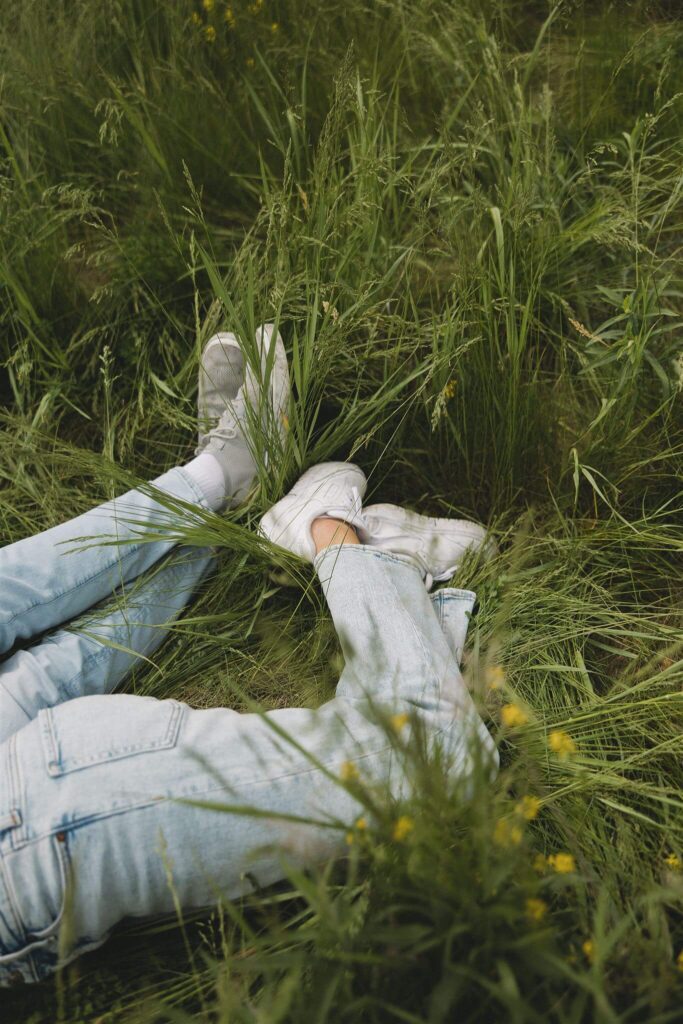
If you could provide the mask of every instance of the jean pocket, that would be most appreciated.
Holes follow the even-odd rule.
[[[38,716],[47,770],[50,776],[57,777],[104,763],[154,751],[173,748],[177,742],[179,731],[186,705],[176,701],[122,694],[84,697],[41,711]]]
[[[66,913],[69,870],[67,845],[64,833],[46,836],[36,842],[28,844],[6,854],[3,863],[5,880],[20,933],[14,935],[12,944],[4,943],[5,952],[0,957],[0,966],[9,965],[25,958],[34,951],[54,944],[54,938],[62,927]]]

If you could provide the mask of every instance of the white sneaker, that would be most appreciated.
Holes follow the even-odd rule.
[[[485,547],[487,558],[496,552],[495,543],[487,538],[487,532],[481,525],[465,520],[428,517],[392,504],[377,504],[364,508],[363,513],[363,524],[366,532],[365,543],[369,546],[391,553],[408,557],[418,565],[429,590],[433,583],[450,579],[466,551]]]
[[[267,323],[259,326],[256,331],[256,340],[260,358],[259,374],[254,373],[252,367],[247,363],[244,374],[244,401],[260,413],[261,429],[270,443],[266,448],[265,457],[267,462],[269,455],[268,449],[278,440],[283,442],[288,426],[288,411],[291,389],[288,363],[283,340],[279,333],[275,333],[275,324]]]
[[[218,461],[223,473],[228,503],[233,508],[247,497],[257,473],[257,450],[252,439],[258,434],[262,461],[267,465],[279,457],[287,426],[287,412],[290,395],[290,383],[287,359],[282,339],[279,334],[274,335],[274,324],[264,324],[257,329],[256,340],[259,356],[259,367],[256,373],[249,364],[239,341],[234,335],[216,335],[206,346],[200,373],[200,392],[206,396],[209,382],[217,378],[223,382],[222,390],[214,387],[211,411],[215,414],[224,405],[217,421],[206,434],[200,434],[200,452],[210,454]],[[239,374],[233,369],[238,363],[238,353],[242,361]],[[237,386],[236,394],[228,393]]]
[[[239,339],[232,332],[221,332],[212,336],[203,349],[200,366],[198,393],[198,443],[195,454],[199,455],[209,441],[209,433],[218,426],[220,418],[237,395],[244,381],[244,357]]]
[[[327,516],[344,521],[362,530],[364,523],[362,515],[362,501],[367,485],[365,475],[359,467],[349,463],[332,462],[317,464],[305,472],[287,495],[278,502],[263,516],[260,526],[261,531],[270,541],[310,562],[315,561],[316,549],[311,533],[311,525],[316,518]]]

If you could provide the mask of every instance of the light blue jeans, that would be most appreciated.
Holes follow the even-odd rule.
[[[112,693],[143,655],[153,652],[214,561],[210,550],[178,545],[178,525],[192,519],[192,509],[207,503],[180,467],[157,479],[156,486],[179,500],[173,514],[150,493],[133,491],[65,524],[0,550],[0,693],[0,985],[41,979],[83,952],[99,946],[123,917],[156,915],[209,906],[285,877],[288,867],[311,865],[343,853],[345,830],[363,810],[353,786],[343,781],[351,761],[363,783],[387,785],[396,797],[407,796],[410,784],[381,713],[410,712],[415,728],[448,754],[454,772],[465,778],[473,771],[473,751],[482,750],[495,772],[497,752],[460,676],[459,662],[475,594],[449,588],[428,596],[418,570],[405,560],[358,545],[325,548],[315,564],[342,646],[346,663],[334,698],[318,709],[292,708],[243,715],[222,707],[199,711],[177,701]],[[116,594],[116,602],[94,615],[92,607]],[[87,612],[76,628],[63,625]]]

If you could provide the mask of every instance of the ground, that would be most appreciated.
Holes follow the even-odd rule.
[[[0,4],[0,417],[0,522],[6,543],[46,528],[192,455],[198,354],[219,326],[251,339],[260,319],[278,320],[291,360],[295,390],[285,459],[238,512],[208,519],[190,540],[220,546],[220,566],[155,660],[128,681],[130,690],[207,705],[316,703],[331,694],[341,664],[334,633],[308,569],[292,564],[276,567],[252,537],[257,517],[310,463],[352,457],[369,475],[371,498],[487,523],[499,544],[496,559],[468,559],[453,581],[479,593],[466,654],[466,675],[501,751],[502,771],[494,787],[481,780],[472,803],[444,782],[442,766],[413,763],[422,796],[414,806],[384,809],[371,827],[349,834],[349,860],[186,926],[126,926],[105,948],[45,987],[3,995],[8,1021],[431,1022],[680,1021],[683,984],[681,552],[683,237],[683,28],[674,3],[516,0],[235,1],[81,0]]]

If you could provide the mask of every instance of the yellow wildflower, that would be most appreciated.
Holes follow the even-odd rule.
[[[279,23],[277,22],[272,22],[270,26],[270,31],[274,34],[278,32],[280,27]]]
[[[263,0],[253,0],[253,2],[249,5],[248,9],[250,13],[255,14],[261,10],[263,6]]]
[[[353,832],[349,831],[346,833],[345,840],[347,845],[352,845],[354,842],[355,838]]]
[[[540,922],[544,917],[547,912],[548,907],[546,902],[544,900],[536,898],[528,898],[525,903],[526,909],[526,914],[529,919],[534,922]]]
[[[403,841],[414,828],[414,824],[411,818],[405,815],[401,815],[397,820],[394,826],[393,833],[393,839],[398,842]]]
[[[678,955],[676,960],[677,966],[680,971],[683,971],[683,950],[682,948]]]
[[[515,809],[518,814],[522,816],[525,820],[530,821],[536,818],[541,807],[541,803],[540,799],[534,796],[525,795],[517,804]]]
[[[253,57],[247,57],[245,61],[246,66],[251,69],[255,66],[255,62]]]
[[[204,29],[204,34],[207,42],[212,43],[216,40],[216,30],[213,26],[209,25]]]
[[[594,959],[595,949],[593,941],[590,939],[588,939],[583,942],[582,946],[582,950],[585,956],[590,963],[592,963]]]
[[[358,770],[354,763],[346,761],[342,763],[340,770],[340,778],[346,782],[357,780],[359,776]]]
[[[367,819],[363,817],[359,817],[355,824],[356,829],[362,831],[366,830],[368,826]]]
[[[576,743],[569,734],[561,730],[553,730],[549,733],[548,740],[549,748],[562,759],[564,759],[576,752]]]
[[[665,859],[666,865],[671,869],[675,871],[680,871],[683,869],[683,865],[679,857],[674,853],[670,853]]]
[[[547,866],[547,860],[544,854],[540,853],[536,854],[532,863],[533,869],[538,873],[543,873]]]
[[[227,6],[224,13],[224,19],[230,28],[234,28],[236,21],[233,10],[231,6]]]
[[[200,26],[202,23],[202,19],[198,12],[193,11],[191,17],[192,22],[196,26]]]
[[[548,857],[547,862],[556,872],[561,874],[574,872],[576,868],[574,856],[568,853],[558,853]]]
[[[215,5],[215,0],[202,0],[202,6],[206,12],[211,12]]]
[[[517,825],[513,825],[506,819],[499,819],[496,824],[494,829],[493,838],[494,842],[501,846],[520,845],[523,835],[522,829]]]
[[[505,682],[505,674],[503,668],[499,665],[495,665],[488,668],[486,672],[486,681],[489,688],[494,690],[501,689]]]
[[[409,721],[409,715],[405,712],[403,713],[395,714],[391,716],[390,721],[393,728],[396,732],[400,732]]]
[[[518,705],[514,704],[506,704],[501,709],[501,718],[505,726],[509,728],[519,727],[524,725],[529,721],[528,716],[524,710]]]

